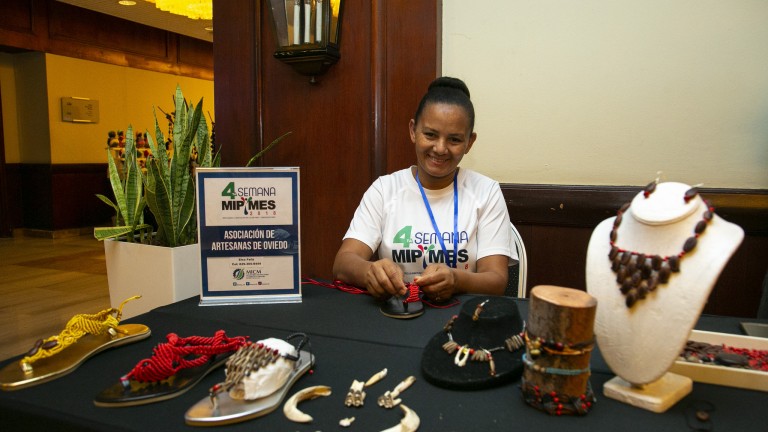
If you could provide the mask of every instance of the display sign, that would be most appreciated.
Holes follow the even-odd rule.
[[[196,172],[198,235],[200,247],[202,286],[200,305],[252,303],[276,303],[301,302],[300,254],[299,167],[282,168],[198,168]]]
[[[62,121],[81,123],[99,123],[99,101],[87,98],[77,97],[62,97],[61,99]]]

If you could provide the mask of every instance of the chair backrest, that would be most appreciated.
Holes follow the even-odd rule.
[[[525,298],[527,294],[527,253],[521,236],[519,232],[512,223],[511,225],[513,236],[519,259],[517,265],[513,265],[509,267],[509,277],[508,284],[505,295],[520,298]]]

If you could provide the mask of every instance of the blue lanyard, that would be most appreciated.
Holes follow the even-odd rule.
[[[450,267],[457,268],[457,260],[458,228],[457,224],[458,216],[458,194],[457,183],[458,167],[454,174],[453,184],[454,194],[454,205],[453,242],[454,254],[452,259],[448,256],[446,247],[440,231],[438,227],[430,205],[424,189],[420,181],[417,167],[416,180],[418,185],[426,208],[428,212],[434,230],[437,236],[445,258],[446,264]]]

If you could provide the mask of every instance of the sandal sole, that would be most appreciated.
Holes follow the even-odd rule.
[[[423,302],[403,303],[399,298],[391,297],[380,307],[380,312],[387,317],[398,319],[411,319],[422,315],[425,310]]]
[[[174,398],[188,391],[200,382],[204,377],[225,364],[231,353],[229,355],[219,356],[203,366],[181,370],[175,375],[161,382],[155,383],[142,383],[131,380],[129,389],[127,389],[119,382],[102,391],[93,401],[96,407],[114,408],[135,406],[149,404]]]
[[[214,412],[210,398],[206,397],[195,404],[185,413],[186,424],[193,426],[214,426],[238,423],[269,414],[279,407],[296,381],[302,376],[313,366],[312,355],[306,351],[300,351],[300,365],[298,369],[292,372],[288,380],[281,388],[270,395],[251,401],[232,399],[227,392],[223,392],[218,395],[218,407]]]
[[[139,324],[123,324],[117,326],[118,332],[117,336],[113,338],[108,334],[96,335],[89,334],[80,338],[77,342],[51,357],[40,359],[32,364],[33,370],[27,374],[21,368],[19,361],[15,361],[5,366],[0,372],[0,389],[7,391],[13,391],[48,382],[73,372],[83,363],[91,357],[102,351],[148,338],[152,333],[147,326]]]

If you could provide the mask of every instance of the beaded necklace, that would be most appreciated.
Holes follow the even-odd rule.
[[[517,351],[525,345],[522,334],[516,334],[509,337],[504,341],[504,345],[491,348],[476,347],[471,347],[467,344],[463,345],[455,341],[451,332],[455,321],[459,317],[455,314],[444,327],[444,331],[447,335],[448,341],[441,346],[450,356],[455,353],[454,364],[459,367],[465,367],[467,360],[489,362],[489,373],[492,377],[496,375],[495,364],[492,353],[498,351],[505,349],[511,352]],[[479,306],[475,313],[475,317],[482,309],[485,302]]]
[[[617,245],[618,229],[622,222],[623,215],[629,208],[631,203],[626,203],[618,210],[610,235],[610,242],[611,248],[608,255],[612,270],[617,276],[616,280],[620,287],[620,291],[625,297],[627,307],[632,308],[637,301],[645,298],[649,292],[653,291],[661,284],[666,284],[671,274],[679,272],[681,259],[696,247],[698,239],[714,216],[714,208],[705,201],[706,209],[702,215],[702,219],[695,225],[692,236],[686,239],[680,252],[673,255],[663,256],[656,254],[649,254],[623,249]],[[699,193],[695,187],[685,192],[683,199],[687,203]],[[646,186],[643,193],[646,198],[655,191],[656,182],[654,182]]]

